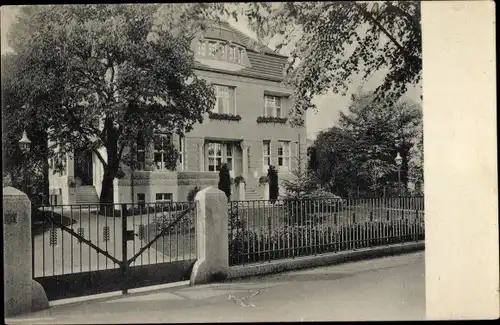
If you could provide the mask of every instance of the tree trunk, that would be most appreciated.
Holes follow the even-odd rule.
[[[111,205],[114,201],[113,192],[113,182],[117,175],[119,167],[118,146],[118,132],[112,127],[108,128],[107,144],[106,148],[107,154],[107,165],[104,166],[104,173],[102,183],[102,188],[100,196],[100,203],[102,204]],[[112,122],[106,121],[110,124]]]

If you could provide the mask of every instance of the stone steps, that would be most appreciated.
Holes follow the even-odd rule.
[[[76,200],[76,204],[98,204],[99,202],[99,198],[96,191],[94,186],[80,186],[75,189]]]

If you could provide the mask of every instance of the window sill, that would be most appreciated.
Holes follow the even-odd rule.
[[[220,120],[235,121],[239,121],[242,119],[240,115],[236,115],[223,113],[209,113],[209,118],[212,119]]]
[[[260,124],[263,123],[275,123],[284,124],[286,123],[288,119],[287,118],[273,117],[261,116],[257,118],[256,122]]]

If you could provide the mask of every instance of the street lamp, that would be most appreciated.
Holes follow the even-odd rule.
[[[25,130],[24,129],[22,137],[19,141],[19,147],[23,155],[26,155],[29,151],[31,146],[31,142],[27,136],[27,134]],[[27,160],[25,156],[24,159],[24,185],[25,189],[24,190],[26,194],[27,195],[28,195],[27,176]]]
[[[400,155],[399,151],[395,159],[395,162],[398,168],[398,184],[399,194],[401,194],[401,181],[400,174],[402,162],[403,159],[402,158]]]

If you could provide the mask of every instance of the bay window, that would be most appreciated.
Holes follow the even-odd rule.
[[[219,171],[220,167],[226,161],[229,171],[233,171],[234,157],[234,152],[233,143],[209,142],[208,145],[208,171]]]

